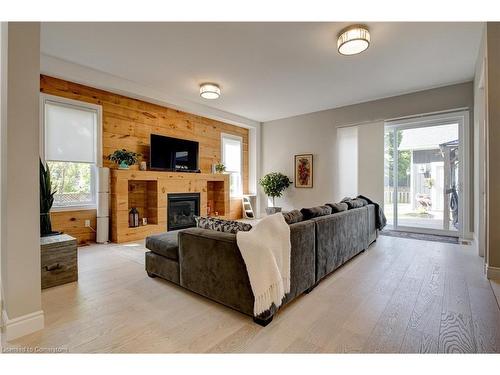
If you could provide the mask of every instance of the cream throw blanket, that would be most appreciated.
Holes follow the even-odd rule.
[[[273,302],[278,307],[280,306],[284,297],[290,290],[290,255],[291,251],[290,230],[281,213],[277,213],[266,217],[256,224],[250,231],[246,232],[241,231],[237,232],[237,243],[246,266],[252,290],[255,298],[254,307],[254,316],[257,316],[270,308]]]

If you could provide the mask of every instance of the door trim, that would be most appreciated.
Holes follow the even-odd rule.
[[[397,178],[394,182],[393,211],[394,213],[394,221],[393,230],[410,231],[448,235],[455,236],[462,238],[470,238],[471,235],[470,226],[470,135],[469,118],[470,114],[468,110],[460,110],[458,111],[435,114],[423,115],[415,117],[386,121],[384,125],[385,130],[400,130],[432,126],[446,125],[457,121],[459,128],[459,179],[461,183],[459,187],[459,231],[454,231],[440,230],[434,229],[399,226],[397,222]],[[394,149],[394,169],[397,170],[398,165],[397,146]]]

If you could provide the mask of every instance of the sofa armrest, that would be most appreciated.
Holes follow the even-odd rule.
[[[190,228],[179,233],[180,285],[188,289],[246,314],[253,316],[254,298],[245,264],[237,245],[235,234],[221,232],[198,228]]]

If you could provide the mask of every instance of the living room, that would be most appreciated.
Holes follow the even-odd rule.
[[[15,353],[483,353],[500,353],[500,250],[494,224],[498,211],[497,137],[500,53],[500,22],[486,22],[485,14],[465,23],[462,16],[440,22],[388,22],[359,17],[357,21],[324,22],[322,18],[293,23],[294,16],[272,22],[233,22],[240,17],[233,15],[220,22],[202,17],[193,22],[47,22],[1,22],[1,219],[2,353]]]

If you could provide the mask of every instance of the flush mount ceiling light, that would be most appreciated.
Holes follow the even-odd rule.
[[[337,44],[338,52],[343,55],[351,55],[358,54],[364,51],[369,47],[370,43],[370,34],[367,27],[363,25],[352,25],[342,30],[339,34]]]
[[[211,99],[209,100],[218,99],[220,96],[221,92],[220,88],[217,84],[211,83],[205,83],[201,85],[200,86],[200,96],[205,99]]]

